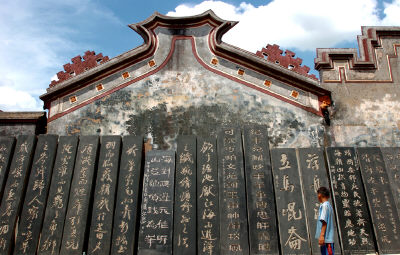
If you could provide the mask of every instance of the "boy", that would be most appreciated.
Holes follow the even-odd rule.
[[[334,235],[333,210],[331,205],[328,200],[329,200],[330,194],[329,190],[325,187],[321,187],[317,190],[318,198],[320,205],[317,225],[315,238],[317,239],[320,246],[321,252],[322,255],[334,255]]]

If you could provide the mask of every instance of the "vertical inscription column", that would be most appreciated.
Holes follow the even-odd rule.
[[[364,190],[362,185],[359,167],[354,148],[348,147],[337,148],[336,146],[331,148],[326,148],[327,157],[328,161],[334,200],[335,202],[336,213],[338,220],[339,233],[341,240],[343,254],[360,254],[375,253],[373,234],[370,221]]]
[[[400,222],[394,200],[390,187],[389,179],[386,171],[382,153],[378,147],[374,147],[372,148],[357,148],[357,153],[360,161],[361,169],[361,174],[363,179],[363,183],[365,188],[372,220],[378,248],[378,251],[383,254],[400,254]],[[359,219],[357,221],[358,224]]]
[[[134,254],[136,242],[136,229],[138,216],[139,200],[139,191],[141,176],[142,147],[143,141],[142,137],[136,136],[126,136],[122,138],[122,150],[116,201],[115,207],[113,232],[111,254],[123,254],[127,255]]]
[[[52,135],[40,135],[38,140],[32,165],[23,207],[20,219],[14,254],[34,254],[36,251],[43,219],[46,204],[47,200],[48,188],[50,185],[50,180],[52,173],[56,150],[57,148],[58,136]]]
[[[249,254],[248,229],[247,220],[245,180],[243,165],[243,158],[241,134],[239,128],[224,128],[219,132],[218,139],[218,168],[220,196],[220,214],[225,216],[220,218],[220,222],[221,254]]]
[[[298,149],[300,165],[306,208],[308,223],[310,234],[311,246],[313,254],[317,254],[320,253],[320,248],[317,239],[314,238],[315,234],[319,211],[320,204],[318,200],[317,190],[322,186],[329,188],[330,186],[322,148],[301,148]],[[336,219],[334,216],[334,227],[335,231],[334,236],[335,250],[335,254],[341,254],[338,238],[336,224]],[[330,199],[333,200],[333,194]],[[332,206],[333,208],[333,204],[330,200]]]
[[[88,221],[89,207],[92,197],[92,189],[93,179],[95,172],[97,160],[97,154],[99,142],[98,136],[81,136],[80,139],[71,188],[65,224],[61,249],[61,254],[77,254],[81,255],[83,253],[86,240],[86,232]]]
[[[9,172],[0,209],[0,254],[10,254],[13,240],[14,240],[14,232],[16,224],[16,220],[19,213],[22,202],[22,197],[24,193],[28,175],[29,173],[31,161],[36,141],[36,136],[30,136],[22,135],[17,137],[17,142]]]
[[[12,153],[14,149],[15,142],[15,138],[11,137],[0,137],[0,201],[2,200],[4,187],[7,179],[8,171],[10,166],[12,155]]]
[[[96,186],[95,189],[93,207],[88,246],[88,254],[110,254],[111,240],[115,199],[115,192],[117,184],[119,161],[121,142],[121,136],[103,136],[101,139],[101,144],[97,174]]]
[[[304,204],[303,199],[296,153],[295,149],[289,149],[271,149],[271,155],[272,167],[275,184],[274,184],[279,228],[282,254],[311,254],[311,250],[309,244]]]
[[[217,160],[216,142],[215,138],[197,138],[197,205],[198,209],[197,220],[198,229],[197,233],[198,251],[197,249],[198,254],[206,254],[210,255],[215,254],[220,254],[220,244],[219,239],[220,234],[219,230],[220,224],[219,203]]]
[[[269,150],[267,128],[264,126],[249,126],[244,129],[244,145],[247,197],[247,202],[249,225],[250,248],[251,254],[279,254],[279,250],[276,221],[274,193],[272,179],[272,174]]]
[[[175,152],[171,151],[149,151],[146,155],[145,169],[143,181],[143,186],[141,218],[138,246],[138,255],[153,254],[172,254],[173,213],[175,162]]]
[[[399,217],[400,215],[400,148],[396,147],[391,147],[393,148],[381,148],[382,153],[385,161],[386,169],[388,175],[392,193],[394,198],[398,213]]]
[[[196,136],[178,136],[177,141],[177,156],[175,182],[174,225],[174,246],[173,248],[174,254],[196,254],[197,247],[196,242],[196,181]]]
[[[73,173],[78,140],[78,136],[61,136],[58,143],[57,154],[54,166],[47,204],[45,214],[40,240],[39,248],[38,248],[37,253],[41,255],[50,255],[59,254],[60,247],[61,245],[62,235],[70,190],[72,174]]]

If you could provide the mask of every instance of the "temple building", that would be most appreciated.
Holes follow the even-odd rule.
[[[314,237],[319,205],[316,194],[319,187],[325,186],[331,190],[331,201],[335,210],[335,254],[400,254],[400,59],[397,52],[400,48],[400,27],[362,27],[358,39],[358,49],[316,48],[315,69],[320,73],[317,79],[295,54],[272,43],[254,53],[223,42],[222,36],[238,23],[219,18],[210,10],[199,15],[186,17],[170,17],[155,13],[146,20],[128,26],[142,36],[144,44],[113,58],[90,51],[72,58],[40,97],[47,112],[0,112],[0,254],[216,254],[319,254],[318,241]]]

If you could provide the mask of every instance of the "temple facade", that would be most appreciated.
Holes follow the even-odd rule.
[[[219,19],[212,11],[188,18],[173,18],[155,14],[143,22],[129,25],[143,37],[144,44],[110,60],[93,52],[86,52],[83,59],[79,56],[72,59],[72,63],[64,66],[65,72],[58,72],[59,81],[53,82],[41,98],[49,111],[48,122],[48,133],[63,134],[83,134],[116,135],[135,134],[145,135],[148,143],[160,148],[172,148],[177,134],[215,134],[217,126],[227,124],[257,123],[268,126],[271,147],[328,146],[390,146],[399,145],[398,103],[399,61],[397,54],[400,33],[398,27],[362,27],[362,34],[358,38],[360,55],[356,49],[318,49],[314,67],[320,72],[320,81],[314,76],[308,74],[309,68],[301,65],[302,60],[289,51],[284,52],[276,45],[269,45],[254,54],[222,42],[220,37],[237,23]]]

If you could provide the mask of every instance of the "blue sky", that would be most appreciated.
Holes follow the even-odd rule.
[[[149,17],[154,11],[175,16],[193,15],[211,9],[224,19],[239,21],[239,24],[225,35],[223,40],[229,43],[253,52],[268,44],[279,44],[282,49],[290,49],[303,59],[303,64],[310,66],[313,71],[313,62],[316,47],[356,47],[356,35],[360,34],[360,25],[389,25],[400,26],[400,0],[309,0],[235,1],[158,1],[154,0],[138,1],[122,0],[118,1],[100,0],[42,0],[38,1],[28,0],[3,0],[0,9],[0,110],[42,110],[42,103],[38,96],[44,93],[54,75],[63,68],[63,64],[68,63],[72,57],[83,54],[86,50],[94,50],[110,57],[114,57],[140,45],[143,41],[134,31],[128,28],[127,24],[139,22]]]

